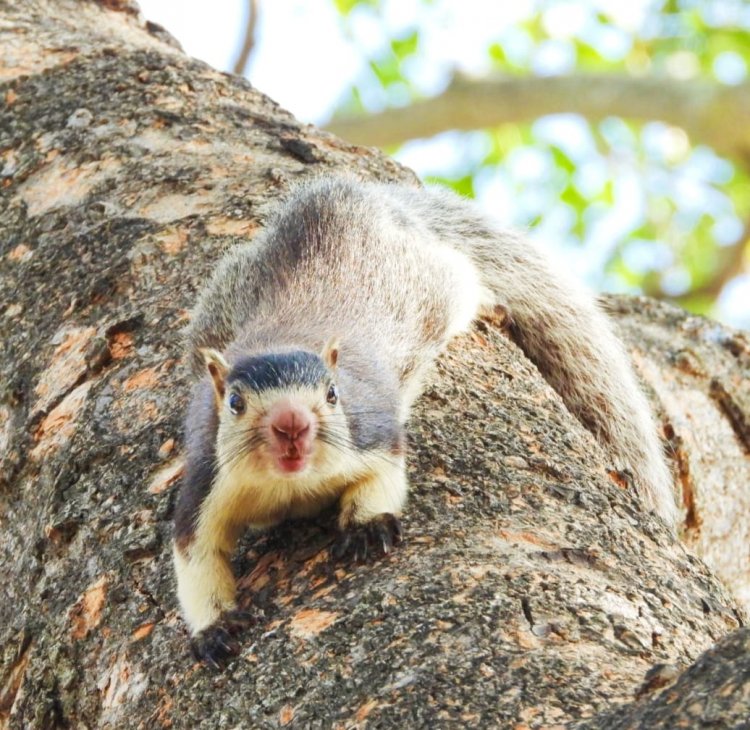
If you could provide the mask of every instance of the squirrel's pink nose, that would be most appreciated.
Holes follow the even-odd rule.
[[[308,409],[292,403],[287,403],[274,408],[271,414],[269,424],[272,435],[282,446],[293,445],[303,446],[313,437],[313,415]]]
[[[306,419],[304,415],[290,411],[281,413],[271,424],[271,429],[281,438],[293,441],[308,432],[310,427],[310,422]]]

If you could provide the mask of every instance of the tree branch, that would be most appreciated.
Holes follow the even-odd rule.
[[[664,664],[655,666],[648,674],[637,694],[635,701],[573,726],[577,730],[598,730],[603,727],[612,730],[634,730],[641,728],[705,727],[708,723],[723,728],[747,727],[747,719],[750,715],[750,694],[745,691],[743,697],[733,690],[737,685],[746,688],[750,671],[750,629],[743,628],[725,637],[714,647],[700,656],[698,660],[678,677],[674,685],[655,695],[650,693],[672,683],[672,675],[679,670],[674,665]]]
[[[553,77],[491,78],[478,80],[456,79],[443,94],[401,108],[389,109],[373,115],[333,120],[326,129],[354,143],[381,147],[399,144],[411,139],[428,137],[450,129],[469,130],[521,122],[556,113],[577,113],[594,122],[613,115],[636,120],[660,120],[683,128],[695,141],[706,143],[722,154],[735,156],[750,149],[750,84],[727,86],[707,81],[682,81],[666,77],[634,77],[611,75],[579,74]]]
[[[257,25],[258,13],[258,4],[257,0],[248,0],[247,19],[243,41],[239,54],[232,68],[233,73],[239,75],[243,75],[251,53],[255,45],[255,33]]]
[[[173,497],[187,451],[181,422],[191,387],[179,362],[185,315],[219,254],[239,238],[250,238],[263,227],[269,206],[294,179],[335,172],[413,183],[413,175],[379,153],[352,147],[297,121],[254,88],[182,55],[126,6],[112,1],[28,0],[4,5],[0,28],[2,184],[0,188],[0,579],[0,727],[309,727],[562,726],[630,702],[655,664],[691,665],[718,638],[739,628],[746,614],[714,575],[638,504],[594,440],[508,338],[490,323],[482,323],[453,344],[438,363],[409,424],[410,497],[404,546],[375,565],[330,565],[331,530],[323,520],[290,524],[246,541],[236,557],[240,605],[262,607],[265,617],[242,637],[242,653],[221,678],[192,665],[175,599],[171,557]],[[691,541],[733,585],[746,585],[748,530],[749,459],[750,348],[746,336],[646,299],[608,300],[655,399],[692,518]],[[740,681],[717,687],[722,696],[708,708],[736,707],[747,715]],[[690,708],[717,685],[687,685],[675,699]],[[746,647],[735,642],[721,646],[721,658]]]

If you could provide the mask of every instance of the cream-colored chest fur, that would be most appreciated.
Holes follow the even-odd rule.
[[[335,464],[313,465],[305,474],[289,478],[266,474],[260,475],[242,460],[230,467],[220,469],[200,514],[197,536],[199,542],[206,539],[212,541],[223,535],[221,542],[226,541],[226,550],[230,550],[235,539],[245,527],[259,529],[271,526],[289,518],[313,516],[339,499],[347,486],[369,474],[383,471],[383,465],[394,459],[388,453],[372,452],[367,454],[340,455]]]

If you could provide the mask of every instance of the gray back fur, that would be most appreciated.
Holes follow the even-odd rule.
[[[339,337],[342,377],[351,412],[379,410],[403,423],[427,371],[452,335],[464,328],[482,309],[500,306],[510,315],[512,336],[576,416],[608,450],[616,468],[630,473],[643,502],[673,524],[676,516],[670,478],[650,410],[609,321],[581,286],[562,279],[528,240],[498,228],[472,204],[446,191],[367,183],[339,177],[322,178],[294,189],[254,241],[234,247],[223,259],[200,298],[187,333],[188,353],[195,374],[204,372],[198,349],[209,346],[226,352],[229,359],[242,355],[302,348],[318,352],[333,335]],[[384,427],[387,417],[370,431]]]

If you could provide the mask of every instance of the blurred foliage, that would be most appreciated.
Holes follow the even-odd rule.
[[[596,287],[608,290],[640,291],[676,300],[695,311],[716,314],[715,301],[723,286],[741,272],[745,221],[750,220],[750,189],[746,160],[723,160],[710,149],[692,144],[683,131],[658,122],[637,124],[615,117],[594,124],[574,115],[556,115],[529,124],[465,133],[450,133],[390,151],[425,178],[451,186],[463,194],[479,197],[509,225],[535,226],[541,237],[563,247],[572,264]],[[467,32],[461,22],[479,11],[477,3],[442,0],[335,0],[344,30],[358,48],[368,49],[363,71],[338,108],[338,115],[373,112],[440,93],[456,74],[551,75],[565,73],[661,74],[672,79],[710,79],[719,84],[745,83],[750,65],[750,6],[738,0],[594,0],[588,2],[556,0],[519,0],[517,8],[489,11],[485,24],[471,28],[482,36],[467,53]],[[746,285],[748,321],[735,322],[750,327],[750,284]]]

